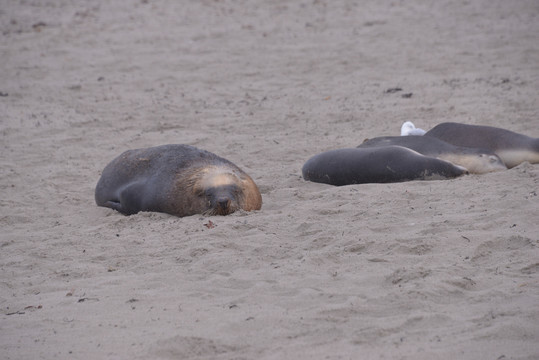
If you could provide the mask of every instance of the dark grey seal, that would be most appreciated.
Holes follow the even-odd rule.
[[[305,180],[339,186],[352,184],[373,183],[386,183],[416,180],[437,180],[454,178],[468,173],[467,169],[443,160],[422,155],[415,151],[401,146],[386,146],[371,148],[347,148],[328,151],[311,157],[303,166],[302,173]]]

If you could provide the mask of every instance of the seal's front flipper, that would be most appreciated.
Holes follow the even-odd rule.
[[[115,210],[123,214],[128,215],[136,214],[140,211],[149,210],[142,208],[142,199],[144,196],[145,182],[133,182],[123,187],[113,195],[106,198],[101,197],[97,202],[99,206],[107,207]]]
[[[119,191],[119,202],[110,201],[112,208],[126,215],[130,215],[135,214],[141,211],[148,211],[149,209],[143,208],[143,201],[145,193],[146,186],[145,181],[140,182],[134,182],[129,184]]]
[[[108,207],[114,210],[124,213],[124,212],[122,209],[121,203],[118,201],[114,201],[110,200],[112,201],[106,201],[103,205],[103,206]]]

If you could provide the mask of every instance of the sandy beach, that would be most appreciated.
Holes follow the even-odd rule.
[[[452,359],[539,359],[539,164],[524,163],[509,170],[440,181],[421,181],[336,187],[304,181],[300,169],[310,156],[331,149],[357,146],[366,138],[399,134],[402,123],[409,120],[424,130],[446,121],[495,126],[539,138],[539,2],[535,0],[403,1],[121,0],[0,0],[0,127],[1,133],[0,202],[0,359]],[[181,218],[149,211],[129,216],[95,205],[94,188],[105,165],[125,150],[172,143],[193,145],[229,159],[248,173],[259,186],[263,199],[262,210],[207,217],[197,215]]]

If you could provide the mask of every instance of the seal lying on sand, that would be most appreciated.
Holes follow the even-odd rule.
[[[239,209],[248,211],[261,209],[262,199],[259,191],[253,180],[237,166],[227,160],[207,151],[186,145],[164,145],[144,149],[128,150],[110,162],[105,168],[96,186],[95,197],[97,205],[112,208],[124,214],[129,215],[144,211],[162,212],[182,217],[195,214],[216,215],[227,215]]]
[[[425,136],[434,137],[454,145],[461,146],[483,148],[493,151],[499,156],[509,169],[525,161],[532,163],[539,163],[539,138],[535,138],[520,134],[504,129],[494,127],[462,124],[449,122],[439,124],[427,132]]]
[[[423,155],[433,157],[453,163],[464,167],[471,173],[480,174],[495,171],[507,169],[501,159],[493,152],[489,150],[483,149],[456,146],[436,138],[424,136],[387,136],[385,137],[379,137],[365,140],[358,148],[366,148],[396,145],[405,147],[418,152]]]
[[[453,178],[468,173],[466,169],[446,161],[422,155],[415,151],[401,146],[386,146],[373,148],[347,148],[328,151],[314,156],[305,163],[302,169],[302,173],[305,180],[339,186],[352,184],[401,182],[415,180],[437,180]]]

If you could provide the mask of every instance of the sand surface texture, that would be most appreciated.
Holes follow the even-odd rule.
[[[116,0],[39,0],[0,1],[0,191],[0,358],[9,359],[539,359],[539,165],[522,164],[510,170],[443,181],[423,181],[338,187],[306,182],[301,177],[301,166],[311,155],[334,148],[354,147],[370,136],[398,135],[405,120],[427,130],[443,120],[497,126],[539,138],[539,3],[535,0],[408,1]],[[126,149],[181,142],[208,150],[235,162],[258,183],[263,197],[262,210],[250,213],[240,212],[224,217],[177,217],[156,213],[142,213],[128,217],[94,204],[94,187],[105,165]]]

